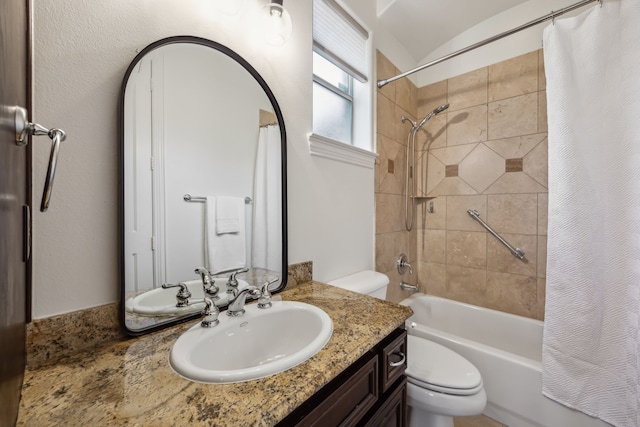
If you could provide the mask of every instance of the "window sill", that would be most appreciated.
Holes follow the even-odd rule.
[[[378,155],[370,151],[340,142],[315,134],[310,134],[309,139],[309,146],[311,155],[355,165],[371,169],[373,169]]]

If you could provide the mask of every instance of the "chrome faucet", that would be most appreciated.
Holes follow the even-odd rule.
[[[407,256],[405,254],[401,254],[397,261],[397,270],[400,275],[403,275],[407,268],[409,269],[409,274],[413,274],[412,267],[408,260]]]
[[[200,275],[202,280],[203,288],[204,295],[213,299],[214,300],[218,300],[221,298],[218,296],[219,288],[215,284],[215,280],[207,269],[203,267],[197,267],[194,272]]]
[[[185,283],[180,283],[176,284],[162,284],[162,289],[167,289],[177,287],[181,287],[176,295],[176,301],[177,299],[176,307],[186,307],[189,303],[189,299],[192,295],[188,289]]]
[[[250,270],[247,268],[242,268],[232,271],[228,279],[227,286],[237,290],[238,282],[236,277],[238,275],[236,274],[248,272]]]
[[[419,292],[419,286],[417,285],[415,285],[402,281],[400,283],[400,288],[404,290],[409,290],[415,292]]]
[[[226,312],[228,316],[242,316],[245,312],[244,305],[248,296],[259,297],[261,294],[260,290],[254,286],[250,286],[236,293],[235,295],[235,291],[233,297],[229,301],[228,307]]]

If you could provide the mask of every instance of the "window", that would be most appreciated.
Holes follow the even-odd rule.
[[[333,0],[313,0],[313,134],[310,138],[311,154],[371,167],[376,158],[372,152],[372,107],[373,91],[368,77],[371,66],[371,48],[368,32],[352,16]],[[347,155],[335,154],[346,150]]]
[[[313,52],[313,125],[314,133],[343,143],[352,144],[353,130],[353,78],[348,74],[318,54]]]

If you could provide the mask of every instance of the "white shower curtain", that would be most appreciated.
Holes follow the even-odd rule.
[[[260,128],[256,161],[253,204],[252,267],[257,268],[265,268],[272,271],[282,271],[282,209],[281,186],[281,137],[279,128],[276,124]]]
[[[544,34],[544,54],[547,83],[549,136],[549,201],[546,300],[543,352],[543,394],[565,405],[599,418],[616,426],[640,426],[640,75],[640,0],[612,0],[604,2],[573,18],[558,20],[546,28]]]

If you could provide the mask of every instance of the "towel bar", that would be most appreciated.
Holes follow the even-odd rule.
[[[202,203],[206,202],[206,197],[192,196],[188,193],[183,196],[183,200],[187,202],[202,202]],[[252,203],[252,199],[248,196],[244,198],[245,204],[250,204]]]

